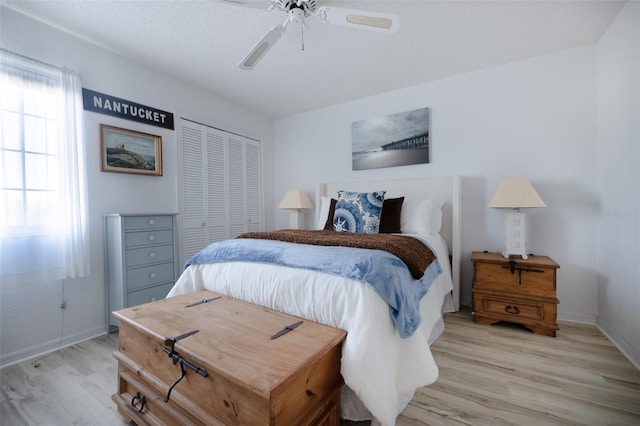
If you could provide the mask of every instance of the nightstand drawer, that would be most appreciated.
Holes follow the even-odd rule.
[[[165,262],[173,259],[174,255],[174,245],[165,245],[163,246],[158,246],[135,249],[130,249],[126,251],[126,261],[128,267],[133,266],[141,265],[149,263],[156,263]]]
[[[474,291],[473,296],[473,310],[472,314],[475,322],[486,324],[492,324],[499,321],[503,321],[521,324],[536,333],[555,337],[556,332],[559,328],[556,321],[557,315],[557,301],[539,300],[530,300],[511,297],[508,295],[499,295],[486,293],[479,291]]]
[[[128,289],[131,290],[165,282],[174,282],[175,280],[174,262],[169,262],[161,264],[148,266],[140,268],[128,269],[126,273],[126,277],[128,284]]]
[[[131,247],[154,244],[165,244],[173,242],[173,230],[160,230],[137,232],[127,232],[125,235],[125,247]]]
[[[148,216],[129,216],[125,218],[125,231],[150,229],[169,228],[173,228],[173,217],[168,215],[159,215],[157,216],[153,215]]]
[[[158,300],[164,299],[173,286],[173,283],[169,283],[162,285],[153,287],[141,290],[131,292],[127,294],[127,306],[135,306],[146,303]]]
[[[525,319],[529,319],[543,321],[545,316],[545,303],[540,302],[524,301],[511,298],[502,298],[488,295],[476,294],[474,297],[474,305],[478,311],[485,313],[503,316],[506,321],[520,322],[516,318]]]
[[[508,263],[503,264],[481,263],[476,263],[475,268],[474,288],[484,290],[502,291],[521,294],[554,297],[556,292],[556,272],[555,268],[547,268],[534,265],[528,265],[517,262],[513,262],[513,274],[511,271],[511,265]]]

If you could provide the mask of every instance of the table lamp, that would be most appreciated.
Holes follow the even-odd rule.
[[[304,191],[297,189],[292,189],[287,192],[278,206],[279,209],[291,210],[290,223],[290,229],[301,229],[300,227],[304,225],[303,209],[313,209],[313,205],[309,198]]]
[[[506,259],[511,255],[520,255],[524,259],[528,258],[526,251],[526,230],[525,213],[520,211],[521,208],[533,208],[546,207],[546,205],[529,181],[525,178],[509,178],[502,181],[489,204],[489,208],[499,208],[510,209],[505,215],[505,249],[502,254]]]

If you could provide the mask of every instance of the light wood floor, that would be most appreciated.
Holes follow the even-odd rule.
[[[418,390],[413,400],[397,421],[398,426],[419,425],[593,425],[640,425],[640,373],[595,326],[562,322],[556,338],[536,335],[521,326],[501,323],[490,326],[474,324],[469,313],[447,314],[445,333],[431,346],[441,374],[435,384]]]
[[[433,352],[440,369],[440,377],[433,385],[418,390],[413,400],[398,419],[397,426],[422,425],[607,425],[640,425],[640,372],[593,326],[561,322],[557,338],[535,335],[518,326],[500,324],[485,326],[473,323],[468,313],[447,314],[445,334],[433,345]],[[110,398],[116,387],[116,363],[111,355],[117,346],[117,333],[66,348],[36,360],[28,361],[0,370],[1,395],[0,425],[5,426],[26,425],[124,425]]]

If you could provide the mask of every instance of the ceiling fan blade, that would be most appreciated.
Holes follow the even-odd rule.
[[[272,2],[267,0],[216,0],[219,2],[229,3],[261,10],[269,10],[269,8],[272,4]]]
[[[263,37],[243,59],[238,65],[242,69],[248,70],[253,69],[256,64],[279,39],[280,39],[284,32],[284,25],[279,25],[271,28]]]
[[[340,8],[329,7],[325,7],[318,8],[317,15],[321,22],[355,28],[392,33],[396,32],[399,26],[400,19],[398,15]]]

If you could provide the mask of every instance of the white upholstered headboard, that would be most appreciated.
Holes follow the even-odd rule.
[[[456,311],[460,306],[461,237],[461,180],[459,176],[446,176],[442,177],[427,177],[404,179],[367,181],[319,183],[316,193],[316,219],[319,215],[320,201],[320,196],[327,196],[336,197],[337,191],[342,190],[364,192],[370,192],[378,190],[386,190],[385,198],[394,198],[404,196],[406,200],[416,200],[431,199],[444,201],[441,235],[447,242],[452,260],[453,298]]]

